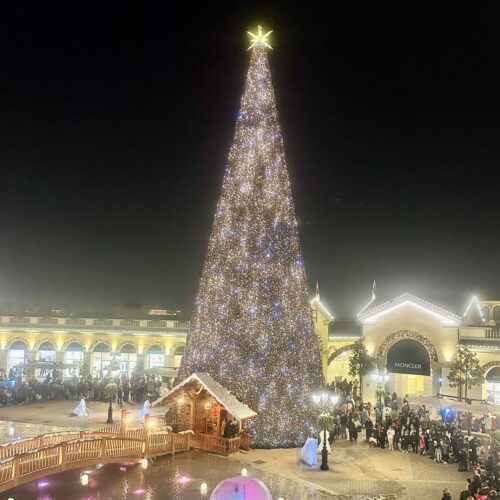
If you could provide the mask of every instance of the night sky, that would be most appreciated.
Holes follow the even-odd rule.
[[[64,4],[11,2],[10,8],[2,7],[0,26],[0,173],[0,307],[68,307],[78,310],[105,310],[126,300],[181,310],[190,317],[249,61],[245,31],[260,24],[274,30],[270,58],[310,289],[319,280],[322,298],[337,317],[353,316],[369,300],[373,278],[382,292],[396,295],[407,290],[460,313],[473,292],[484,298],[500,299],[500,9],[498,2],[337,2],[330,12],[301,1],[302,6],[231,2],[232,8],[213,1],[200,8],[192,1],[174,10],[170,2],[68,2]]]

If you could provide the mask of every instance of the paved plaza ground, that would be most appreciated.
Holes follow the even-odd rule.
[[[0,408],[0,420],[14,421],[21,422],[43,424],[50,426],[59,426],[68,428],[89,429],[99,427],[106,423],[107,417],[108,403],[91,401],[87,403],[89,410],[89,417],[77,417],[71,416],[71,412],[75,408],[79,401],[71,401],[65,400],[59,401],[40,402],[4,407]],[[133,404],[125,404],[121,407],[113,403],[113,416],[115,422],[119,422],[121,418],[121,410],[125,409],[129,411],[128,421],[133,425],[140,422],[140,406]],[[158,414],[164,414],[161,410]]]
[[[261,450],[251,450],[244,459],[241,454],[230,457],[230,460],[242,461],[250,467],[272,472],[296,481],[316,487],[331,494],[333,498],[346,499],[351,498],[382,497],[386,499],[437,500],[441,499],[443,487],[448,487],[452,493],[453,500],[459,497],[459,493],[465,488],[466,478],[472,474],[459,472],[456,464],[438,464],[426,457],[411,453],[392,452],[386,449],[369,448],[362,434],[357,444],[340,440],[336,442],[329,457],[330,471],[322,471],[318,468],[311,469],[300,463],[299,450],[295,449]]]
[[[301,464],[298,449],[254,450],[218,460],[222,468],[228,467],[227,461],[232,462],[231,469],[239,462],[257,475],[275,475],[284,480],[299,483],[301,488],[309,487],[312,493],[322,492],[321,498],[356,499],[375,497],[387,499],[440,499],[444,487],[449,487],[454,500],[465,487],[466,479],[471,473],[460,473],[456,464],[436,464],[428,458],[416,454],[391,452],[386,449],[369,448],[362,433],[357,444],[344,441],[336,441],[329,459],[330,471],[311,469]],[[16,435],[27,436],[70,428],[87,429],[102,426],[107,418],[107,403],[90,402],[91,413],[88,418],[78,418],[69,416],[77,401],[55,401],[0,408],[0,420],[22,422],[29,425],[16,423]],[[124,405],[129,410],[131,422],[139,422],[139,405]],[[202,461],[203,453],[193,453],[191,460]],[[116,421],[120,420],[120,407],[114,404]],[[7,425],[0,425],[0,438],[6,436],[1,430]]]

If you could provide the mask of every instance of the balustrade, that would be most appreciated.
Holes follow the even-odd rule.
[[[212,435],[204,434],[197,434],[194,439],[200,443],[200,447],[203,451],[207,451],[213,453],[227,456],[227,455],[238,452],[240,449],[240,437],[236,437],[230,439]]]
[[[190,449],[190,434],[176,434],[165,430],[164,419],[157,418],[158,426],[152,425],[143,428],[127,429],[125,425],[118,424],[104,427],[92,432],[74,431],[43,435],[0,446],[0,493],[17,485],[41,476],[55,473],[93,463],[116,462],[122,460],[139,460],[152,456],[171,454]],[[235,452],[239,447],[239,438],[229,440],[222,438],[217,438],[214,445],[211,440],[207,448],[215,448],[220,451]],[[124,412],[122,418],[126,421]]]

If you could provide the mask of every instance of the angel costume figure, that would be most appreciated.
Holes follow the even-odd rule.
[[[150,410],[152,405],[149,399],[146,399],[142,408],[141,413],[142,420],[143,422],[145,421],[145,417],[150,414]]]
[[[317,458],[317,442],[316,438],[310,437],[307,440],[301,450],[301,455],[303,462],[307,465],[311,467],[315,467],[318,465]]]
[[[87,416],[89,415],[87,406],[84,397],[82,397],[79,404],[76,406],[72,413],[73,416],[79,416],[77,417],[83,416]]]
[[[317,450],[318,453],[321,453],[323,449],[323,441],[325,433],[325,431],[321,431],[320,434],[320,443]],[[331,450],[329,440],[329,431],[326,431],[326,447],[328,454],[331,454]]]

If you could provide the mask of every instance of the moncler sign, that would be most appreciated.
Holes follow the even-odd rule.
[[[387,361],[386,365],[388,373],[399,373],[430,376],[430,358],[427,349],[418,341],[410,339],[402,339],[391,346],[387,353]]]
[[[422,369],[422,364],[420,363],[412,363],[396,362],[394,367],[403,368],[418,369]]]

